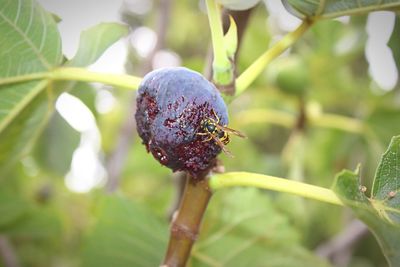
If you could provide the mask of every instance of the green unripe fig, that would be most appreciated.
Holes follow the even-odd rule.
[[[310,83],[309,76],[309,71],[307,66],[303,60],[298,57],[290,57],[280,60],[276,66],[276,76],[275,81],[277,86],[286,93],[290,94],[299,95],[303,95],[307,89]]]

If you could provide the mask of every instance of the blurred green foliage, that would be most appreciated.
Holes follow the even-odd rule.
[[[118,193],[108,196],[103,187],[84,194],[73,193],[64,185],[64,178],[69,169],[72,154],[79,142],[79,135],[56,112],[52,116],[44,109],[55,100],[43,90],[19,115],[6,130],[0,129],[0,236],[9,240],[22,266],[157,266],[162,259],[168,236],[169,211],[177,191],[169,170],[160,166],[148,153],[135,132],[123,167]],[[247,134],[248,140],[233,139],[229,147],[236,158],[220,157],[228,171],[250,171],[284,177],[289,177],[316,185],[328,187],[333,183],[335,174],[344,168],[353,169],[362,162],[362,182],[369,191],[379,158],[392,137],[400,133],[400,86],[389,92],[383,92],[373,87],[364,53],[366,14],[351,18],[347,25],[331,20],[318,22],[284,57],[273,62],[247,91],[229,105],[231,127]],[[330,266],[328,261],[318,258],[313,251],[343,229],[352,218],[344,209],[273,192],[238,188],[224,190],[215,194],[206,215],[199,241],[194,248],[190,266]],[[165,46],[179,55],[184,66],[202,72],[209,47],[209,34],[206,14],[200,9],[197,1],[174,1],[171,12],[171,20],[167,28]],[[123,122],[128,118],[133,119],[131,104],[134,98],[131,92],[115,89],[111,90],[118,104],[107,114],[98,113],[94,104],[96,93],[91,86],[79,84],[61,84],[70,87],[70,92],[80,98],[95,115],[101,136],[102,157],[105,164],[112,154],[118,140]],[[260,4],[253,12],[240,50],[237,69],[239,74],[268,48],[274,37],[274,30],[267,25],[268,11]],[[301,132],[300,144],[293,145],[295,126],[301,111],[320,114],[335,114],[355,119],[364,127],[359,133],[319,126],[307,120]],[[357,246],[349,267],[387,265],[376,241],[369,236]],[[156,7],[143,17],[124,12],[124,17],[132,28],[143,26],[155,28],[158,14]],[[126,67],[136,75],[142,75],[140,65],[143,60],[132,49]],[[337,43],[348,37],[356,38],[356,43],[343,53],[337,53]],[[390,43],[398,64],[400,47],[398,35],[394,34]],[[280,120],[260,115],[259,109],[279,115]],[[42,19],[49,20],[48,30],[56,31],[55,23],[47,15]],[[11,90],[0,87],[0,103]],[[30,0],[22,1],[35,6],[35,16],[44,11]],[[13,90],[24,90],[24,86],[32,87],[33,83],[14,85]],[[396,17],[395,33],[399,31],[399,18]],[[41,32],[41,22],[36,22],[36,32]],[[23,155],[21,160],[15,161],[16,154]],[[31,141],[36,147],[28,152]],[[44,128],[41,135],[36,139],[38,131]],[[11,2],[0,0],[2,4]]]

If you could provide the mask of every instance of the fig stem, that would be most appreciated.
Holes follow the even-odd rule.
[[[299,38],[303,36],[306,31],[311,27],[313,23],[311,20],[305,19],[297,29],[289,33],[269,49],[265,52],[248,67],[236,80],[236,96],[240,94],[247,89],[250,85],[262,72],[269,63],[283,53],[287,49],[295,43]]]
[[[93,72],[88,70],[84,68],[68,67],[61,67],[53,69],[47,72],[43,72],[33,73],[12,77],[0,78],[0,86],[3,85],[23,82],[46,79],[51,80],[69,80],[73,81],[96,82],[103,83],[109,85],[122,88],[134,90],[138,88],[141,81],[141,78],[130,75],[118,74],[103,73]]]
[[[178,210],[173,217],[171,224],[169,245],[162,266],[171,267],[184,267],[189,258],[192,247],[198,236],[202,219],[212,194],[208,184],[208,175],[200,178],[194,178],[187,173],[185,190]]]
[[[243,186],[257,187],[259,188],[282,192],[289,193],[307,198],[341,206],[343,206],[342,202],[331,189],[325,188],[305,183],[282,178],[267,175],[244,172],[232,172],[228,173],[213,175],[210,181],[210,186],[214,191],[224,187]]]

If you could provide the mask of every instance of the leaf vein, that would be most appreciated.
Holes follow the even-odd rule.
[[[16,23],[18,22],[21,10],[21,0],[18,0],[18,3],[17,12],[16,16],[14,20],[14,24],[18,24]]]
[[[34,4],[35,3],[31,2],[31,6],[29,16],[29,20],[28,25],[24,32],[25,35],[29,35],[28,34],[32,25],[33,19],[34,15],[33,17],[34,11]]]
[[[27,44],[40,61],[42,64],[46,69],[50,69],[51,66],[47,60],[43,57],[38,49],[26,33],[24,33],[20,27],[14,23],[5,15],[3,11],[0,11],[0,18],[2,19],[8,24],[25,40]]]
[[[23,109],[41,92],[48,82],[47,80],[43,80],[35,85],[30,92],[26,94],[24,99],[21,101],[14,107],[10,111],[7,117],[0,122],[0,133],[4,130]]]
[[[41,19],[43,26],[41,42],[39,46],[39,51],[43,51],[42,50],[44,47],[47,34],[47,26],[45,22],[44,13],[45,12],[40,12],[41,18]]]

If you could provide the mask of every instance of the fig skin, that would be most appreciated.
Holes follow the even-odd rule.
[[[219,125],[228,125],[227,107],[215,86],[198,73],[182,67],[158,69],[149,73],[144,77],[138,90],[137,103],[137,108],[135,116],[138,133],[146,147],[161,164],[175,171],[187,171],[194,177],[199,177],[215,165],[217,155],[221,152],[221,148],[212,140],[207,140],[209,136],[196,134],[204,131],[201,127],[202,120],[208,118],[216,119],[214,112],[220,119]]]

